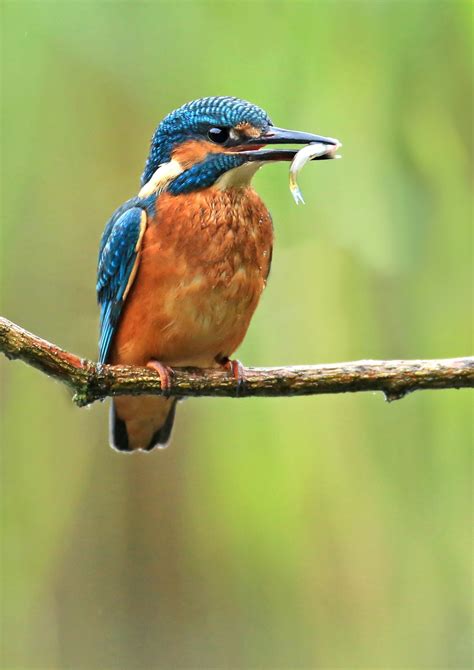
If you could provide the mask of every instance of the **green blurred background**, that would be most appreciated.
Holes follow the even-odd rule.
[[[471,208],[469,191],[472,174],[471,4],[464,2],[21,2],[3,2],[3,115],[2,314],[63,347],[91,358],[96,356],[97,313],[94,290],[97,246],[105,221],[117,205],[136,192],[153,128],[166,113],[192,98],[221,94],[241,96],[263,106],[278,125],[336,136],[344,142],[342,161],[308,165],[299,180],[308,205],[296,208],[289,192],[287,166],[268,166],[254,181],[272,212],[277,233],[271,281],[238,356],[248,365],[299,364],[369,358],[450,357],[471,351]],[[194,400],[180,405],[173,443],[167,451],[125,456],[112,452],[107,443],[107,404],[75,409],[65,388],[26,366],[2,361],[2,668],[471,668],[471,408],[469,391],[422,392],[388,406],[380,393],[294,399]]]

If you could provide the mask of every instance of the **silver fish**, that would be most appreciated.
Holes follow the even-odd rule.
[[[309,161],[316,158],[320,158],[324,156],[328,158],[340,158],[335,153],[342,145],[338,142],[334,145],[330,145],[319,143],[310,144],[304,147],[296,153],[290,166],[290,171],[289,184],[291,192],[297,205],[300,203],[304,204],[304,200],[302,196],[301,192],[297,183],[297,176],[300,171],[305,165]]]

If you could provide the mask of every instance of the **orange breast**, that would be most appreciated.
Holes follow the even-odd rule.
[[[111,363],[142,364],[153,358],[171,365],[193,365],[203,367],[213,365],[216,356],[230,356],[242,341],[265,284],[270,267],[273,235],[270,215],[256,193],[250,188],[221,190],[213,187],[195,193],[176,196],[163,194],[158,199],[155,219],[149,222],[144,238],[140,263],[134,283],[127,298],[113,346]]]

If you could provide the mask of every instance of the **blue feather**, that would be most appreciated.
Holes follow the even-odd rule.
[[[167,188],[167,191],[173,195],[177,195],[208,187],[212,185],[223,174],[229,170],[245,164],[246,158],[238,155],[226,154],[210,154],[206,160],[196,164],[176,177]]]
[[[145,210],[140,207],[134,206],[136,199],[124,204],[112,217],[105,228],[100,247],[96,289],[98,296],[98,301],[101,307],[100,321],[99,362],[106,363],[123,305],[125,292],[138,255],[136,248],[141,232],[142,215]]]

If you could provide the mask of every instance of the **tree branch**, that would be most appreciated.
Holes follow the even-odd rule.
[[[362,361],[320,365],[244,369],[245,383],[239,388],[236,382],[226,371],[219,369],[208,369],[204,370],[177,368],[173,370],[171,396],[219,396],[223,397],[268,396],[286,396],[339,393],[361,391],[382,391],[389,401],[401,398],[409,392],[426,389],[474,388],[474,356],[450,359],[422,360]],[[154,394],[161,394],[160,380],[157,373],[146,368],[101,365],[69,353],[25,330],[4,318],[0,318],[0,349],[9,359],[19,359],[67,385],[75,392],[74,399],[77,405],[83,406],[108,396]]]

